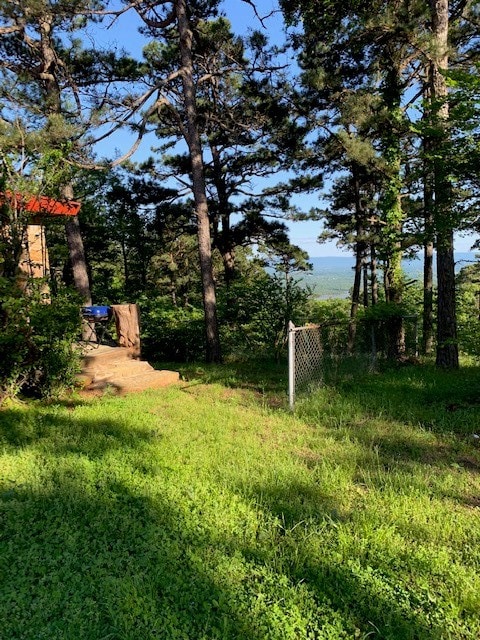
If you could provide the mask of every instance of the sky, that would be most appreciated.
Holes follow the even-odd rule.
[[[233,31],[240,35],[245,35],[252,30],[267,30],[270,42],[281,43],[284,39],[282,18],[276,0],[254,0],[258,13],[264,19],[262,27],[251,5],[241,0],[223,0],[221,7],[231,22]],[[350,253],[337,247],[335,241],[318,244],[317,239],[322,230],[321,221],[305,221],[303,222],[287,222],[291,242],[306,251],[310,257],[335,256],[346,256]],[[133,55],[140,55],[145,40],[137,31],[139,22],[129,13],[108,29],[95,27],[95,40],[101,39],[110,44],[115,42]],[[114,140],[102,144],[98,149],[99,155],[112,155],[113,147],[118,147],[117,153],[123,154],[129,146],[129,139],[126,133]],[[306,212],[313,207],[325,206],[321,199],[322,193],[297,196],[294,204]],[[472,236],[457,237],[455,244],[456,251],[468,251],[475,240]],[[150,155],[151,140],[149,141],[132,157],[132,161],[140,161]]]

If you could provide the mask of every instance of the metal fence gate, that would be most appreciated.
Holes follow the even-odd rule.
[[[321,324],[309,324],[298,328],[290,321],[288,329],[288,391],[290,408],[294,410],[296,393],[301,389],[307,389],[324,381],[326,373],[333,368],[338,368],[346,365],[351,368],[354,361],[370,369],[376,365],[378,359],[388,360],[391,345],[389,319],[376,319],[367,321],[361,320],[356,324],[353,344],[348,348],[351,323],[347,320],[332,321]],[[418,356],[418,316],[402,316],[403,349],[402,353],[404,357]]]
[[[322,379],[322,370],[323,352],[320,325],[309,325],[301,327],[296,327],[291,321],[289,324],[288,337],[289,403],[290,409],[294,410],[296,392],[302,384],[316,382],[320,383]]]

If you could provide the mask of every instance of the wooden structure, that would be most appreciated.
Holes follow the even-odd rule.
[[[180,377],[178,372],[165,370],[156,370],[147,362],[134,358],[132,353],[129,349],[102,345],[86,353],[83,362],[82,373],[77,377],[78,383],[86,392],[102,393],[107,390],[119,394],[142,391],[148,389],[157,389],[174,384],[179,382]]]
[[[71,201],[60,201],[44,196],[28,196],[7,191],[0,194],[0,204],[7,204],[14,210],[28,214],[29,220],[23,234],[22,243],[22,251],[19,262],[20,281],[24,281],[30,278],[41,278],[48,276],[49,268],[48,248],[46,244],[45,231],[42,221],[45,216],[77,216],[80,210],[80,203]]]

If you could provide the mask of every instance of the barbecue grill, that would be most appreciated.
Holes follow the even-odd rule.
[[[91,306],[86,306],[81,309],[81,313],[84,320],[90,324],[91,332],[87,341],[96,343],[97,347],[101,344],[106,331],[107,325],[111,317],[111,307],[98,305]]]

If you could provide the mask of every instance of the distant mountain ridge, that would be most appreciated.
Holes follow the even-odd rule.
[[[312,271],[298,274],[296,278],[314,290],[314,297],[322,299],[333,298],[343,298],[348,297],[353,281],[354,258],[350,256],[328,256],[324,257],[313,257],[308,260],[314,266]],[[423,276],[423,263],[421,259],[403,261],[403,268],[408,278],[422,280]],[[457,273],[468,264],[476,261],[476,252],[460,252],[455,255]]]

